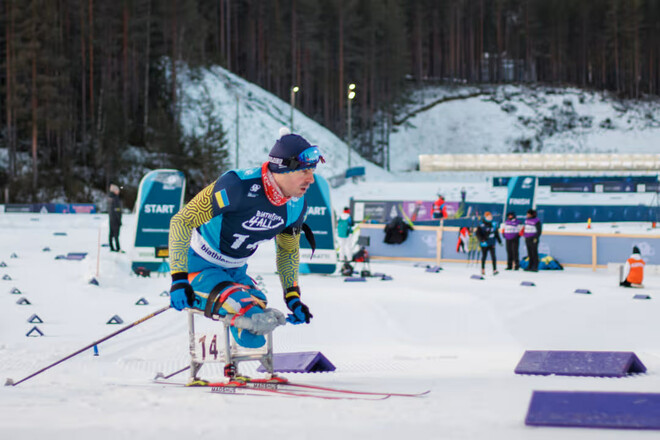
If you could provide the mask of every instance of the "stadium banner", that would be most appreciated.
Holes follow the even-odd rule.
[[[388,244],[384,242],[385,235],[384,226],[376,228],[364,226],[360,230],[360,237],[369,237],[369,245],[367,249],[371,256],[402,258],[414,258],[435,259],[437,255],[437,234],[435,229],[425,229],[417,228],[409,232],[406,240],[400,244]]]
[[[508,190],[507,200],[505,206],[505,213],[512,212],[518,217],[525,217],[528,210],[534,208],[535,191],[537,182],[537,178],[533,176],[515,176],[510,179],[507,186]]]
[[[651,236],[647,237],[637,236],[638,237],[606,236],[597,236],[597,265],[606,265],[609,263],[618,263],[623,264],[630,255],[634,246],[636,246],[640,249],[640,253],[646,264],[655,265],[660,265],[660,237],[655,237]]]
[[[76,214],[93,214],[97,213],[96,205],[89,203],[34,203],[32,204],[10,204],[4,205],[4,212],[9,213],[36,213],[45,214],[54,213],[67,214],[71,213]]]
[[[337,257],[335,249],[335,228],[333,223],[332,206],[330,198],[330,188],[326,179],[319,175],[315,175],[315,182],[310,186],[305,195],[305,199],[307,203],[307,214],[305,222],[312,230],[316,243],[316,249],[313,256],[311,246],[303,233],[300,240],[300,266],[299,270],[301,274],[332,274],[336,271]]]
[[[170,169],[159,169],[147,173],[140,181],[135,208],[137,214],[134,245],[132,253],[132,269],[143,267],[150,271],[157,271],[163,264],[168,255],[162,250],[168,247],[169,225],[171,218],[183,207],[185,188],[185,176],[181,171]]]

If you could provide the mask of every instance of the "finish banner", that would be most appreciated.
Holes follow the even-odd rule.
[[[517,176],[511,178],[508,183],[508,194],[503,217],[504,219],[507,212],[514,212],[517,217],[525,217],[528,210],[534,208],[535,189],[537,184],[537,178],[533,176]]]

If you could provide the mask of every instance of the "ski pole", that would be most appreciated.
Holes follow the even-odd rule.
[[[178,374],[188,370],[189,368],[190,370],[190,365],[187,366],[182,368],[178,370],[167,375],[164,375],[162,372],[158,372],[155,377],[154,380],[163,379],[168,379]]]
[[[13,382],[11,378],[7,379],[5,386],[15,386],[47,370],[79,354],[86,350],[119,334],[148,320],[169,309],[171,307],[168,305],[134,322],[111,334],[105,337],[93,342],[81,349],[49,365],[22,379],[17,382]]]

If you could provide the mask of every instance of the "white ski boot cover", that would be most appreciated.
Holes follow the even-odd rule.
[[[247,330],[257,335],[264,335],[270,333],[278,326],[286,324],[286,319],[283,313],[276,309],[271,308],[267,308],[261,313],[256,313],[249,317],[240,316],[235,318],[233,324],[235,327]],[[225,318],[225,322],[230,324],[235,315],[229,315]]]

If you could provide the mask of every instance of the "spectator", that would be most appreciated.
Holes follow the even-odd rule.
[[[438,198],[436,200],[433,204],[432,213],[433,219],[442,219],[447,217],[446,204],[444,199],[442,195],[438,194]]]
[[[522,230],[522,233],[525,238],[525,242],[529,260],[529,264],[526,271],[538,272],[539,259],[538,254],[538,250],[539,240],[542,233],[542,224],[538,218],[536,210],[530,208],[527,212],[525,223]]]
[[[339,244],[339,260],[347,262],[352,260],[353,252],[352,234],[353,228],[353,221],[348,207],[345,207],[342,214],[339,217],[337,221],[337,233]]]
[[[505,221],[503,229],[503,236],[506,241],[507,263],[506,270],[519,270],[519,247],[521,226],[514,212],[509,212]]]
[[[624,266],[620,278],[620,286],[627,287],[642,287],[643,277],[645,262],[642,258],[638,247],[634,245],[632,255],[627,260]]]
[[[109,221],[109,244],[111,252],[121,252],[119,241],[120,230],[122,223],[122,203],[119,196],[120,192],[120,188],[116,184],[111,184],[109,187],[108,207]]]
[[[493,215],[488,211],[484,213],[484,217],[482,222],[477,229],[476,234],[480,242],[480,246],[482,251],[481,268],[481,274],[485,276],[485,263],[487,258],[487,254],[490,253],[493,267],[493,275],[498,275],[495,247],[496,241],[501,244],[501,239],[497,227],[497,223],[493,221]]]

